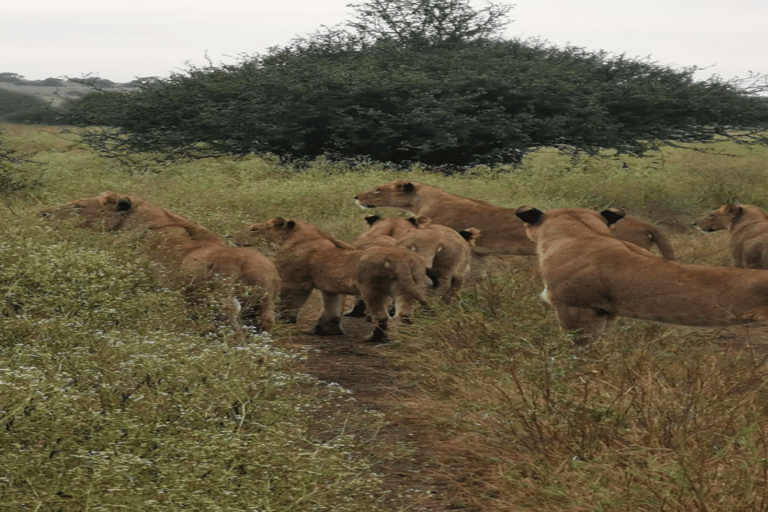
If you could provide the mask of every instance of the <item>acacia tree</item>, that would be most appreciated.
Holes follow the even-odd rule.
[[[490,3],[484,8],[479,10],[473,9],[466,0],[371,0],[367,3],[349,6],[355,8],[355,17],[345,25],[355,30],[362,40],[378,43],[394,43],[401,46],[422,47],[437,47],[492,38],[508,24],[508,16],[511,6]]]
[[[491,5],[488,11],[471,11],[466,3],[453,0],[372,0],[360,7],[351,32],[342,28],[329,29],[227,66],[194,68],[166,79],[145,82],[135,93],[102,92],[72,102],[68,111],[73,120],[85,125],[104,125],[115,128],[85,134],[86,142],[113,155],[149,150],[168,158],[268,152],[284,158],[310,158],[323,155],[335,158],[365,157],[400,164],[419,162],[432,166],[462,167],[474,164],[516,163],[531,149],[543,146],[567,147],[592,153],[608,147],[627,152],[640,152],[661,143],[704,142],[723,136],[745,143],[767,143],[768,105],[763,97],[716,78],[694,81],[695,67],[679,70],[601,52],[591,53],[575,47],[558,48],[536,41],[504,40],[493,36],[508,11]],[[413,9],[394,12],[394,5],[410,5]]]

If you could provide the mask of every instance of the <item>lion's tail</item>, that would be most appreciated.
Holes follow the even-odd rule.
[[[648,227],[648,233],[651,239],[657,246],[665,259],[672,261],[677,261],[676,255],[673,247],[667,236],[658,229],[654,227]]]
[[[396,261],[397,257],[388,255],[384,265],[393,270],[401,287],[402,292],[423,306],[428,308],[428,302],[424,293],[426,279],[428,268],[420,265],[409,262],[406,264]]]

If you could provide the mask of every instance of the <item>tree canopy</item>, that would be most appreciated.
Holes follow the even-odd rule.
[[[627,152],[641,152],[660,143],[703,142],[724,136],[745,143],[765,143],[768,109],[766,99],[716,77],[701,82],[693,79],[696,68],[674,69],[651,62],[571,47],[558,48],[536,40],[504,40],[497,36],[510,9],[491,4],[484,10],[472,10],[465,0],[374,0],[357,7],[357,17],[344,28],[329,28],[258,55],[243,57],[238,64],[193,68],[165,79],[148,80],[132,93],[96,92],[69,103],[68,115],[76,123],[112,127],[87,133],[86,141],[109,154],[151,151],[170,156],[194,157],[226,154],[271,153],[287,159],[364,157],[399,164],[418,162],[434,167],[518,162],[527,151],[542,146],[568,147],[591,153],[605,147]]]

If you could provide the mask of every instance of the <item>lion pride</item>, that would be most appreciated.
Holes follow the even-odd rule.
[[[274,325],[275,300],[280,291],[280,281],[276,268],[268,258],[257,251],[229,246],[218,236],[206,229],[153,204],[138,196],[106,192],[98,196],[79,199],[55,208],[41,211],[40,215],[58,220],[73,218],[79,218],[78,227],[107,231],[129,231],[140,232],[150,254],[173,270],[183,279],[188,292],[209,285],[219,292],[225,293],[232,300],[226,301],[225,312],[227,320],[239,333],[242,320],[266,331]]]
[[[296,322],[298,314],[309,298],[314,288],[322,291],[323,311],[316,323],[314,334],[323,335],[344,334],[340,321],[345,295],[361,296],[375,324],[373,334],[365,341],[376,342],[388,341],[388,307],[390,300],[394,300],[397,320],[408,319],[415,302],[427,307],[423,291],[427,286],[426,260],[414,252],[399,246],[372,246],[364,250],[357,249],[322,232],[314,226],[304,222],[276,217],[265,222],[253,224],[231,238],[235,244],[247,246],[253,244],[255,239],[263,238],[278,246],[275,263],[282,280],[281,309],[290,322]]]
[[[733,263],[737,267],[760,269],[768,269],[768,215],[755,206],[744,204],[725,204],[695,221],[693,225],[705,232],[712,232],[720,230],[727,230],[729,235],[729,247]]]
[[[526,206],[517,209],[516,214],[525,224],[529,235],[536,245],[545,288],[541,298],[555,309],[559,324],[566,330],[578,331],[582,342],[597,338],[611,327],[617,316],[692,326],[717,327],[738,324],[763,324],[768,322],[768,273],[760,270],[703,266],[668,261],[632,244],[617,239],[612,234],[609,226],[624,217],[624,210],[609,209],[599,213],[586,209],[557,209],[543,211]]]
[[[391,207],[406,210],[417,216],[428,216],[433,223],[447,226],[457,231],[475,227],[483,233],[472,248],[473,256],[482,256],[490,254],[505,254],[535,256],[536,252],[535,244],[527,237],[524,224],[515,216],[515,209],[496,206],[489,203],[452,194],[435,187],[414,181],[396,180],[389,183],[376,186],[365,192],[354,195],[355,203],[362,208]],[[674,260],[674,253],[666,240],[657,228],[643,221],[629,217],[624,225],[617,229],[615,236],[649,249],[653,243],[657,243],[664,257]]]

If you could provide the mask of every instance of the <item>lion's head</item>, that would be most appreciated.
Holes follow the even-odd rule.
[[[126,216],[133,208],[133,201],[130,196],[122,195],[112,192],[105,192],[97,196],[78,199],[55,208],[43,210],[39,212],[41,216],[57,220],[76,218],[83,219],[77,227],[104,229],[110,231],[119,229],[123,223]]]
[[[397,180],[390,183],[379,185],[365,192],[355,195],[354,198],[357,205],[362,208],[373,208],[382,206],[406,209],[412,206],[419,183],[403,180]]]
[[[711,232],[728,229],[732,225],[733,221],[739,217],[743,213],[744,209],[742,205],[734,204],[726,204],[712,211],[693,222],[693,225],[702,231],[707,232]]]
[[[515,210],[516,216],[525,223],[529,238],[537,243],[543,240],[549,241],[559,236],[555,231],[559,232],[561,236],[567,236],[575,229],[582,231],[586,227],[590,231],[606,235],[613,236],[609,226],[623,218],[626,214],[625,210],[618,208],[605,209],[599,213],[585,209],[556,209],[543,211],[529,206],[522,206]],[[550,224],[547,220],[557,218],[558,222]]]

